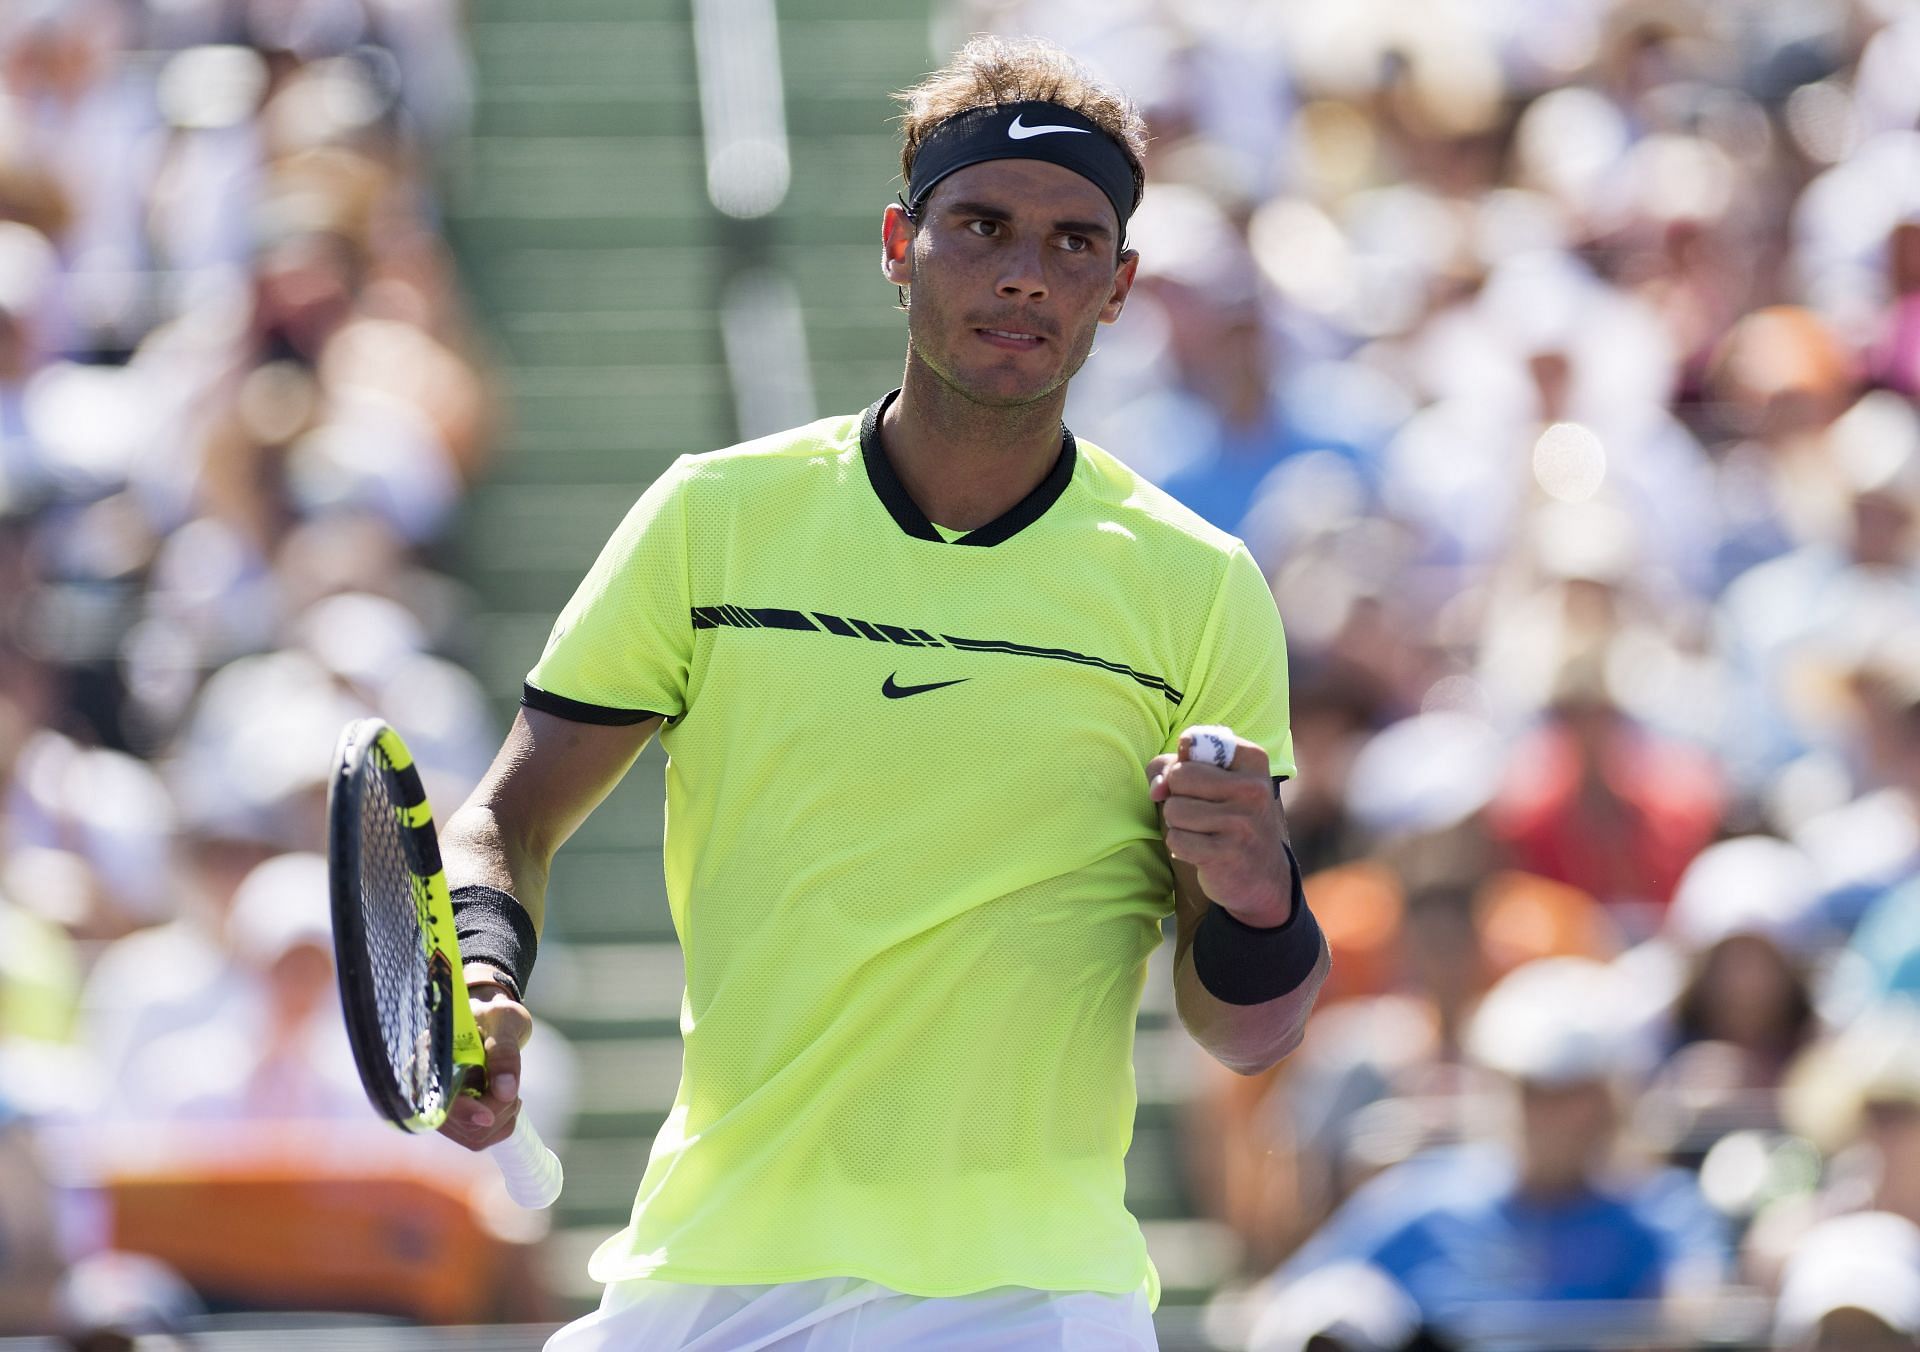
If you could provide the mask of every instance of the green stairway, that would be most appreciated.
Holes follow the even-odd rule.
[[[879,215],[897,187],[890,93],[929,67],[927,0],[883,7],[856,0],[778,0],[778,20],[792,171],[789,195],[773,215],[745,223],[721,215],[707,200],[692,15],[685,0],[470,0],[478,96],[474,132],[448,165],[449,229],[490,350],[505,426],[494,469],[465,514],[457,564],[479,598],[470,659],[506,714],[556,612],[634,497],[677,455],[739,440],[719,316],[728,279],[746,265],[782,275],[801,304],[817,412],[855,411],[899,381],[903,322],[879,273]],[[546,947],[533,993],[535,1012],[568,1034],[580,1054],[580,1115],[563,1151],[569,1175],[550,1250],[553,1279],[569,1310],[586,1309],[598,1295],[583,1273],[586,1252],[625,1219],[650,1141],[675,1093],[680,970],[660,876],[661,754],[656,745],[555,861]],[[1170,1022],[1163,952],[1142,1021],[1141,1104],[1128,1196],[1148,1226],[1173,1302],[1199,1298],[1229,1258],[1216,1231],[1190,1221],[1172,1139],[1187,1053]]]

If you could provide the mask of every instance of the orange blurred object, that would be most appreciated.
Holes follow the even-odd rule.
[[[414,1150],[340,1150],[338,1138],[309,1153],[298,1142],[318,1138],[297,1128],[269,1143],[255,1138],[224,1152],[195,1148],[122,1158],[106,1164],[104,1190],[111,1206],[113,1247],[158,1257],[179,1272],[211,1305],[258,1309],[332,1310],[396,1315],[428,1324],[469,1323],[526,1316],[527,1245],[511,1241],[496,1229],[472,1170],[422,1168],[418,1141]]]
[[[1606,961],[1621,950],[1618,932],[1597,900],[1585,890],[1534,874],[1505,869],[1490,876],[1474,896],[1475,924],[1493,981],[1524,964],[1543,958],[1576,956]]]
[[[1304,880],[1303,887],[1328,942],[1332,957],[1331,971],[1319,997],[1321,1004],[1384,993],[1393,986],[1398,968],[1397,950],[1404,913],[1404,894],[1395,873],[1387,866],[1371,861],[1359,861],[1322,870]]]
[[[1796,306],[1776,305],[1755,310],[1737,322],[1712,359],[1723,397],[1762,402],[1785,396],[1804,396],[1843,406],[1858,376],[1856,364],[1830,326],[1811,310]]]

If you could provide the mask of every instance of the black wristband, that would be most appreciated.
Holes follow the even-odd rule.
[[[1208,992],[1225,1003],[1243,1006],[1258,1005],[1291,993],[1310,977],[1316,966],[1325,943],[1317,922],[1306,904],[1298,862],[1288,846],[1287,855],[1291,875],[1292,911],[1286,923],[1269,929],[1247,925],[1217,904],[1211,904],[1195,930],[1191,951],[1195,974]]]
[[[508,992],[517,1001],[522,1001],[537,953],[538,939],[528,912],[510,893],[480,884],[465,884],[450,893],[462,963],[479,962],[493,966],[507,979]]]

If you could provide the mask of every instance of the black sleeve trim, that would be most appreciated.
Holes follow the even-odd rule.
[[[535,687],[525,682],[520,701],[522,706],[571,721],[606,726],[629,726],[665,716],[652,711],[611,708],[573,700]]]
[[[1284,925],[1264,929],[1247,925],[1217,904],[1210,904],[1194,935],[1191,951],[1195,974],[1208,992],[1224,1003],[1243,1006],[1263,1004],[1294,992],[1312,975],[1325,945],[1319,925],[1306,904],[1299,865],[1289,846],[1286,852],[1291,873],[1292,911]]]

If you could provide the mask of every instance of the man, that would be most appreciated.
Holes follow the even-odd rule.
[[[1776,1306],[1773,1346],[1781,1352],[1913,1352],[1920,1347],[1920,1228],[1907,1218],[1882,1211],[1855,1212],[1827,1219],[1807,1231],[1784,1267]]]
[[[608,1291],[601,1310],[556,1335],[549,1349],[832,1347],[1151,1347],[1156,1282],[1122,1192],[1133,1105],[1131,1038],[1148,956],[1177,901],[1177,1007],[1201,1043],[1236,1070],[1264,1069],[1296,1046],[1328,955],[1300,894],[1273,785],[1292,770],[1283,640],[1270,592],[1243,548],[1062,428],[1066,384],[1125,301],[1138,264],[1124,231],[1142,189],[1143,124],[1133,108],[1052,47],[981,39],[905,96],[904,198],[884,214],[883,274],[905,297],[909,342],[903,387],[865,411],[677,463],[642,496],[560,618],[495,767],[445,830],[476,1011],[488,1040],[491,1098],[459,1108],[448,1133],[477,1148],[510,1130],[528,1014],[519,1002],[553,853],[619,779],[657,728],[670,754],[665,879],[687,969],[682,1086],[641,1182],[632,1222],[590,1264]],[[1208,722],[1239,730],[1231,768],[1181,759],[1182,728]]]
[[[1616,1167],[1620,1104],[1637,1062],[1627,991],[1618,970],[1590,959],[1552,956],[1511,971],[1482,1001],[1467,1032],[1468,1050],[1499,1085],[1490,1115],[1508,1128],[1503,1136],[1435,1148],[1397,1165],[1360,1186],[1270,1281],[1270,1319],[1284,1324],[1298,1284],[1316,1273],[1353,1264],[1369,1265],[1404,1289],[1431,1330],[1450,1341],[1567,1349],[1639,1342],[1660,1301],[1710,1295],[1724,1279],[1730,1261],[1720,1219],[1704,1201],[1692,1176],[1674,1168],[1646,1172]]]

